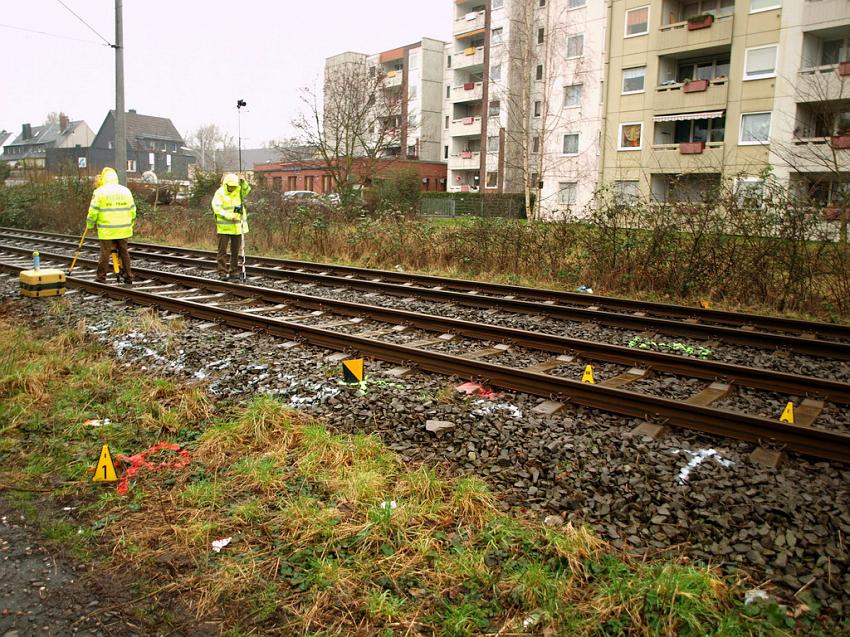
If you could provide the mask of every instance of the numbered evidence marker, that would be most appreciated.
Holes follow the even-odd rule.
[[[595,382],[592,367],[591,365],[587,365],[582,375],[581,382],[586,383],[595,384]]]
[[[342,360],[343,374],[344,383],[360,383],[363,381],[364,373],[364,363],[363,359]]]
[[[780,417],[780,421],[785,423],[794,424],[794,406],[793,402],[788,402]]]
[[[97,465],[93,479],[93,482],[113,482],[118,480],[110,453],[107,445],[104,444],[101,451],[100,458]]]

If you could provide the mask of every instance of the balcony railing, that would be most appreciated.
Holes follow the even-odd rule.
[[[719,17],[713,20],[710,26],[697,29],[692,28],[693,22],[684,21],[663,25],[659,28],[660,34],[658,47],[660,51],[677,50],[692,50],[710,46],[732,45],[733,15]]]
[[[484,46],[479,47],[470,47],[454,54],[453,61],[453,69],[460,69],[483,65],[484,57]]]
[[[481,117],[464,117],[466,118],[455,119],[450,123],[449,134],[454,137],[457,136],[480,136],[481,132]]]
[[[456,103],[474,101],[482,99],[483,91],[483,82],[469,82],[461,85],[453,87],[451,91],[451,102]]]
[[[463,152],[449,156],[448,165],[448,169],[453,170],[478,170],[480,167],[481,152],[477,151],[461,151]]]
[[[468,13],[462,17],[455,20],[453,27],[453,35],[457,37],[470,32],[479,30],[484,28],[485,20],[485,13],[482,9],[482,11]]]
[[[723,164],[723,156],[724,142],[686,142],[681,144],[677,143],[667,144],[653,144],[651,148],[655,154],[655,164],[662,170],[687,170],[698,169],[702,167],[715,169]]]
[[[726,107],[728,92],[728,77],[718,77],[710,80],[697,80],[686,83],[676,83],[666,84],[656,87],[653,108],[659,111],[672,112],[679,110],[701,109],[711,107],[722,109]]]
[[[797,91],[797,101],[802,103],[807,102],[818,102],[850,99],[850,62],[844,62],[839,64],[805,68],[801,69],[798,74]]]

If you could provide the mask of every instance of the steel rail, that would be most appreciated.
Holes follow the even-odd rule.
[[[135,267],[136,275],[191,287],[228,293],[235,296],[260,300],[270,303],[290,303],[306,309],[328,311],[347,316],[362,317],[397,325],[406,325],[430,331],[456,334],[471,338],[504,343],[555,354],[573,353],[591,360],[598,360],[709,380],[722,380],[726,383],[799,396],[818,396],[837,403],[850,404],[850,384],[826,379],[806,377],[772,370],[685,357],[676,355],[560,336],[406,311],[283,291],[270,288],[217,281],[200,277]],[[47,259],[68,260],[65,255],[43,252],[41,257]],[[78,262],[94,266],[98,261],[78,258]],[[26,255],[28,250],[21,248],[6,249]]]
[[[542,301],[554,301],[584,306],[593,306],[631,312],[637,311],[653,313],[664,317],[684,319],[698,319],[729,326],[750,326],[756,329],[769,329],[777,331],[826,336],[836,339],[850,341],[850,326],[838,324],[686,306],[650,301],[642,301],[624,298],[478,281],[364,268],[350,266],[259,256],[251,256],[253,263],[307,270],[319,270],[330,273],[404,283],[409,281],[459,291],[473,290],[480,293],[509,295]],[[146,250],[175,251],[212,258],[216,254],[211,251],[143,242],[130,242],[131,246]],[[0,232],[28,233],[35,237],[47,236],[73,238],[65,234],[0,227]]]
[[[850,435],[824,430],[783,423],[761,417],[691,404],[509,367],[504,367],[481,361],[389,343],[222,308],[217,308],[186,300],[173,299],[130,288],[126,289],[69,276],[67,285],[119,300],[129,300],[139,305],[155,307],[209,321],[222,323],[245,330],[254,330],[285,338],[301,340],[315,346],[338,351],[349,351],[394,363],[410,365],[439,374],[476,379],[497,387],[542,397],[565,397],[575,404],[636,418],[657,419],[672,425],[699,432],[758,443],[768,440],[804,455],[846,463],[850,462]],[[0,262],[0,269],[10,272],[21,272],[22,266]]]
[[[253,275],[331,285],[372,292],[377,291],[398,297],[414,297],[431,301],[456,303],[481,308],[493,308],[514,313],[546,315],[557,319],[597,323],[622,329],[659,332],[664,334],[697,339],[718,339],[724,342],[761,348],[784,349],[802,354],[850,361],[850,343],[812,339],[769,332],[755,331],[668,319],[554,305],[543,303],[430,288],[302,272],[252,265],[247,265],[246,270]],[[196,267],[213,262],[200,257],[186,257],[173,254],[182,250],[174,247],[171,254],[149,253],[135,249],[132,254],[137,257],[153,259],[180,265]]]

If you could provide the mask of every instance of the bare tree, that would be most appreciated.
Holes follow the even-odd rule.
[[[399,92],[386,89],[385,76],[378,68],[368,66],[364,59],[353,59],[331,65],[326,70],[323,95],[318,94],[315,88],[306,87],[301,90],[302,113],[292,121],[299,145],[314,148],[319,160],[331,178],[335,190],[346,205],[354,202],[357,196],[357,186],[369,181],[376,175],[380,161],[395,155],[401,139],[402,97]]]
[[[233,137],[223,131],[215,124],[206,124],[199,127],[193,132],[186,136],[186,142],[189,148],[198,153],[200,169],[205,170],[218,171],[223,164],[227,153],[231,152],[236,148]]]

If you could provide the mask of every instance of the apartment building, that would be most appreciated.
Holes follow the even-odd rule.
[[[585,207],[597,186],[602,118],[601,93],[606,27],[606,5],[600,0],[456,0],[452,42],[446,46],[446,66],[443,111],[443,157],[448,163],[448,191],[524,192],[527,185],[539,198],[541,214],[550,218]]]
[[[359,66],[378,81],[385,92],[375,103],[376,109],[385,111],[376,114],[383,136],[380,151],[381,156],[416,160],[441,161],[441,124],[444,42],[425,38],[418,42],[375,54],[348,52],[327,58],[325,68],[325,95],[333,89],[334,71],[347,65]]]
[[[796,2],[786,1],[782,11],[782,38],[778,55],[775,99],[771,111],[770,161],[779,176],[787,180],[796,192],[807,194],[838,216],[837,207],[847,208],[850,204],[850,0],[800,0]]]

